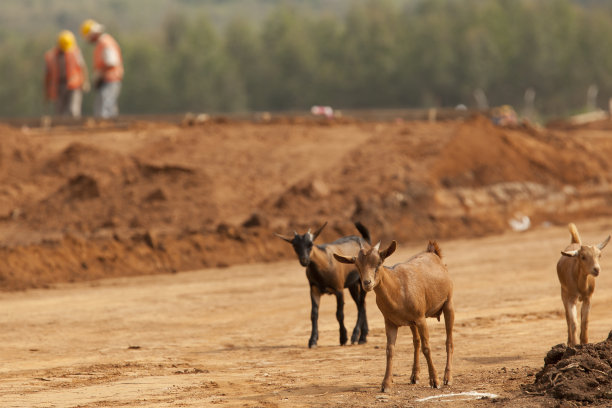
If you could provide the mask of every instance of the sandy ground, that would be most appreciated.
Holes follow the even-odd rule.
[[[455,285],[456,324],[455,331],[454,383],[439,390],[428,388],[425,365],[418,385],[409,385],[413,348],[409,329],[400,329],[395,366],[394,388],[387,395],[379,392],[385,365],[385,336],[382,316],[376,306],[374,293],[367,295],[370,335],[367,344],[339,347],[334,298],[324,296],[321,307],[319,348],[308,349],[310,301],[304,272],[297,261],[292,261],[61,285],[48,289],[0,294],[0,407],[198,407],[212,405],[239,407],[361,406],[366,407],[556,406],[556,401],[542,396],[526,396],[519,386],[532,381],[550,347],[567,339],[555,268],[560,250],[570,241],[566,227],[550,227],[483,238],[440,242]],[[602,273],[598,278],[592,306],[590,340],[596,342],[605,339],[612,326],[612,263],[604,250]],[[585,242],[597,243],[612,231],[612,218],[581,222],[578,226]],[[444,372],[444,323],[429,319],[430,337],[437,370]],[[498,394],[494,399],[417,402],[418,398],[470,391]],[[387,261],[393,264],[424,248],[400,245],[400,250]],[[350,331],[356,319],[356,309],[349,298],[345,306],[346,324]]]

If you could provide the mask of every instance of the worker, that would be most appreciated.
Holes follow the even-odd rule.
[[[109,34],[105,32],[104,26],[94,20],[88,19],[83,22],[81,26],[81,33],[86,40],[95,45],[93,60],[93,82],[96,93],[94,100],[94,117],[109,118],[117,116],[119,112],[117,102],[120,92],[124,72],[123,63],[120,47],[113,37]]]
[[[77,117],[81,117],[81,111],[83,92],[89,91],[90,85],[88,80],[87,69],[81,52],[76,42],[74,34],[70,31],[64,30],[59,33],[56,46],[52,48],[45,53],[46,70],[45,71],[45,94],[46,100],[55,102],[56,112],[59,115]]]

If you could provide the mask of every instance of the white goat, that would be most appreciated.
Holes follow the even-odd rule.
[[[454,321],[454,310],[452,298],[453,286],[447,270],[441,259],[441,251],[437,243],[430,241],[426,251],[414,256],[407,261],[389,268],[382,265],[384,260],[396,250],[397,242],[393,240],[386,250],[380,251],[380,242],[375,246],[363,246],[355,258],[334,254],[335,258],[340,262],[357,265],[363,287],[367,291],[375,290],[377,305],[384,316],[387,341],[386,356],[387,354],[386,370],[381,389],[384,393],[390,388],[392,380],[392,360],[399,326],[409,326],[413,334],[414,356],[411,383],[418,382],[419,366],[419,347],[421,347],[428,364],[430,387],[439,388],[439,381],[431,357],[428,329],[426,321],[426,317],[435,317],[439,320],[442,312],[445,320],[447,361],[444,376],[444,384],[450,384],[452,377],[451,372],[453,348],[452,332]]]
[[[576,226],[570,222],[569,229],[571,236],[571,243],[561,252],[561,256],[557,264],[557,273],[561,286],[561,297],[564,305],[568,331],[568,345],[573,346],[578,343],[577,330],[577,300],[582,301],[581,314],[580,344],[588,343],[588,324],[591,298],[595,287],[595,277],[599,275],[601,268],[598,262],[602,251],[612,237],[608,236],[603,242],[595,246],[582,245]]]

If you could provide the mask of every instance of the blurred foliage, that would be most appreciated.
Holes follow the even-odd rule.
[[[58,28],[69,28],[77,32],[81,19],[96,14],[122,46],[126,70],[120,103],[121,113],[224,112],[307,109],[314,104],[327,104],[340,108],[410,108],[464,105],[475,108],[474,90],[483,89],[490,105],[512,104],[520,113],[526,88],[536,90],[535,108],[543,115],[561,115],[585,109],[588,86],[598,86],[598,105],[605,109],[612,94],[612,44],[612,4],[596,0],[369,0],[301,1],[263,0],[189,0],[105,1],[102,12],[93,0],[25,0],[18,2],[7,0],[0,8],[0,116],[32,116],[51,111],[42,101],[43,52],[53,45]],[[15,26],[25,19],[24,8],[29,8],[30,16],[51,15],[48,24],[26,31]],[[78,39],[90,67],[92,46]],[[85,113],[91,102],[91,94],[86,96]],[[143,6],[152,12],[143,14]]]

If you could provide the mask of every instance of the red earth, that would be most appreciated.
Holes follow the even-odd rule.
[[[607,160],[612,154],[612,131],[608,122],[555,130],[524,125],[511,128],[496,127],[484,116],[433,123],[428,122],[282,119],[258,122],[211,120],[195,126],[133,121],[124,126],[90,124],[82,127],[20,128],[0,124],[0,290],[46,287],[58,282],[85,281],[98,278],[158,273],[292,258],[292,250],[273,233],[290,234],[329,223],[320,238],[322,242],[356,232],[352,223],[358,220],[367,225],[375,239],[396,239],[401,242],[483,236],[510,230],[509,220],[527,215],[532,225],[559,224],[612,213],[611,168]]]
[[[19,407],[226,406],[265,407],[338,406],[437,406],[447,399],[453,407],[568,407],[583,403],[548,391],[564,380],[594,367],[595,375],[582,381],[585,386],[612,376],[602,364],[562,363],[551,376],[543,364],[548,351],[567,337],[554,264],[569,240],[566,222],[575,221],[586,243],[599,242],[612,231],[612,172],[608,160],[612,153],[612,127],[608,120],[583,126],[497,127],[482,115],[468,119],[435,122],[399,121],[319,120],[296,118],[250,121],[217,119],[183,124],[135,121],[45,128],[0,125],[0,338],[0,405]],[[426,369],[422,365],[421,384],[409,385],[412,345],[409,331],[400,329],[392,392],[378,393],[384,371],[385,339],[383,319],[371,294],[367,301],[370,332],[367,345],[339,347],[334,302],[327,296],[321,302],[319,347],[308,349],[310,303],[306,278],[289,245],[273,235],[317,228],[327,221],[320,242],[355,233],[354,220],[363,222],[377,241],[399,240],[400,249],[389,262],[397,262],[423,249],[428,239],[438,239],[455,285],[455,348],[453,385],[435,391],[426,386]],[[612,269],[605,252],[591,310],[591,342],[603,342],[612,328]],[[432,319],[429,323],[434,361],[440,373],[444,364],[444,325]],[[345,308],[347,328],[356,320],[355,306],[347,299]],[[593,395],[592,406],[607,406],[606,389]],[[475,400],[468,394],[475,391],[496,396]],[[535,382],[543,378],[553,381],[552,387]]]

